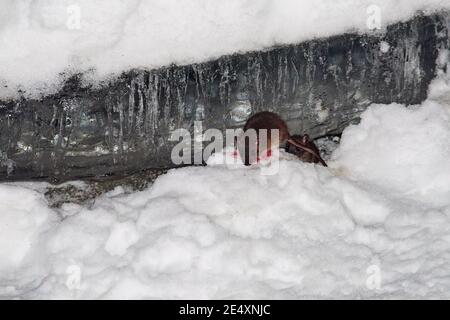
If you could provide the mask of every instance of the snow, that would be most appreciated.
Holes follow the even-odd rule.
[[[39,240],[45,237],[45,233],[52,227],[55,220],[54,212],[49,209],[45,201],[39,193],[32,192],[18,186],[9,186],[0,184],[0,232],[1,236],[0,245],[0,269],[2,274],[1,278],[0,295],[7,294],[15,294],[15,286],[23,284],[32,285],[39,281],[40,275],[44,272],[49,272],[44,263],[40,258],[40,253],[43,249]],[[16,276],[20,273],[20,277]]]
[[[276,165],[272,162],[248,167],[237,164],[230,166],[225,162],[227,152],[218,154],[208,162],[208,166],[175,169],[159,177],[151,187],[141,192],[127,193],[120,189],[101,196],[91,205],[65,204],[61,209],[49,209],[43,194],[44,187],[38,183],[0,184],[0,298],[7,298],[119,299],[134,298],[213,298],[217,299],[232,298],[384,298],[450,298],[450,143],[450,78],[441,73],[431,86],[428,99],[421,106],[373,105],[363,113],[361,124],[350,126],[344,131],[339,148],[332,154],[328,168],[301,162],[291,155],[281,152],[276,175],[262,174],[265,167]]]
[[[133,68],[154,68],[172,63],[183,64],[205,61],[226,54],[264,49],[275,45],[297,43],[309,39],[340,34],[351,31],[365,33],[384,28],[388,24],[410,18],[419,10],[429,13],[450,8],[450,0],[362,0],[356,1],[314,0],[192,0],[188,1],[172,0],[14,0],[0,0],[0,98],[14,98],[21,94],[32,97],[56,92],[67,76],[84,71],[85,81],[96,83]],[[388,50],[385,44],[380,50]]]
[[[397,104],[387,105],[373,105],[363,116],[360,125],[348,127],[345,131],[339,151],[335,155],[335,159],[347,170],[351,171],[351,175],[354,179],[382,186],[388,185],[392,193],[401,193],[412,201],[431,203],[437,206],[446,204],[450,198],[450,190],[448,186],[450,174],[450,132],[448,128],[450,121],[450,116],[447,109],[443,108],[438,102],[426,101],[422,106],[407,108]],[[370,158],[366,155],[376,152],[379,156]],[[404,126],[404,119],[408,119],[409,126]],[[393,140],[393,136],[402,137]],[[397,170],[390,170],[394,165]],[[386,172],[391,172],[387,176]]]
[[[133,222],[127,221],[128,222],[118,223],[114,224],[105,245],[105,250],[111,255],[124,255],[129,247],[136,243],[139,238],[138,238],[136,226]]]

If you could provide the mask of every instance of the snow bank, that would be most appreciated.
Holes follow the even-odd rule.
[[[172,63],[183,64],[203,61],[225,54],[261,49],[280,44],[295,43],[313,38],[339,34],[349,31],[368,32],[370,28],[381,26],[409,18],[418,10],[429,12],[450,7],[450,2],[439,0],[369,0],[347,1],[324,0],[320,1],[304,0],[192,0],[188,1],[170,0],[14,0],[0,0],[0,97],[4,98],[17,96],[17,90],[25,90],[27,95],[40,95],[56,91],[66,75],[88,71],[90,80],[104,78],[132,68],[153,68]]]
[[[228,166],[219,164],[220,154],[206,167],[194,167],[172,170],[157,179],[152,187],[142,192],[127,194],[121,189],[98,198],[91,207],[67,204],[60,209],[48,209],[41,192],[31,190],[26,184],[0,184],[0,297],[5,298],[283,298],[450,298],[450,166],[450,110],[449,79],[442,77],[434,82],[429,99],[420,106],[409,108],[398,105],[373,105],[363,114],[361,124],[345,129],[339,149],[333,155],[328,168],[300,162],[290,155],[281,152],[278,173],[274,175],[261,175],[262,166]]]
[[[45,238],[45,233],[53,226],[56,217],[54,212],[49,209],[43,195],[31,190],[18,186],[0,185],[0,284],[0,295],[5,295],[16,294],[16,290],[20,289],[24,284],[28,288],[37,285],[49,271],[46,265],[47,264],[46,257],[41,255],[45,252],[41,240]]]
[[[386,105],[374,105],[363,114],[361,123],[357,126],[352,126],[344,130],[341,145],[334,157],[345,170],[356,180],[390,188],[392,192],[401,194],[412,200],[433,204],[437,206],[447,204],[450,198],[449,182],[450,178],[450,115],[449,110],[436,102],[426,101],[422,106],[406,108],[398,104]]]

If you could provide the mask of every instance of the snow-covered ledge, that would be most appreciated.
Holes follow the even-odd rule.
[[[38,99],[22,99],[0,102],[0,180],[11,180],[45,178],[71,179],[96,175],[129,172],[152,167],[171,167],[170,152],[173,145],[167,141],[170,131],[177,128],[186,128],[192,131],[194,120],[203,120],[203,129],[212,128],[224,129],[241,126],[250,114],[262,110],[274,110],[288,121],[292,133],[308,132],[315,137],[340,133],[350,123],[358,120],[358,116],[370,103],[391,103],[418,104],[426,98],[427,88],[436,71],[436,63],[440,49],[448,48],[448,18],[444,13],[428,16],[418,16],[409,21],[392,25],[382,34],[348,34],[255,52],[225,56],[213,61],[183,66],[171,66],[149,71],[136,70],[124,74],[118,79],[101,88],[85,87],[76,77],[69,79],[58,93]]]

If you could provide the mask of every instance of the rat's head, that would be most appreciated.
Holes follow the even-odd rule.
[[[238,137],[238,141],[237,145],[241,158],[245,165],[253,164],[258,162],[258,160],[262,157],[263,153],[270,149],[272,139],[262,130],[252,128],[245,131]]]
[[[260,159],[270,156],[272,150],[279,148],[289,137],[289,134],[287,126],[283,120],[275,113],[264,111],[254,115],[248,119],[244,127],[244,134],[240,137],[239,150],[243,162],[248,165],[255,163]]]

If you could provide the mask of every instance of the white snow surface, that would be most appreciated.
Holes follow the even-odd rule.
[[[205,61],[226,54],[264,49],[275,45],[297,43],[305,40],[350,32],[368,33],[375,27],[383,28],[388,24],[410,18],[419,10],[428,13],[450,8],[450,0],[261,0],[94,0],[0,0],[0,98],[15,98],[22,94],[30,98],[56,92],[66,77],[74,73],[85,72],[88,83],[105,80],[124,71],[135,68],[149,69],[173,63],[182,64]]]
[[[141,192],[126,194],[123,189],[102,196],[91,206],[68,204],[59,209],[49,209],[40,184],[0,184],[0,298],[122,299],[233,298],[297,299],[302,298],[450,298],[450,80],[441,74],[431,86],[429,97],[421,106],[373,105],[363,113],[361,123],[347,128],[343,134],[340,147],[333,153],[329,168],[301,162],[291,156],[281,153],[278,174],[262,175],[262,166],[225,166],[211,160],[207,167],[194,167],[172,170],[157,179],[153,186]]]

